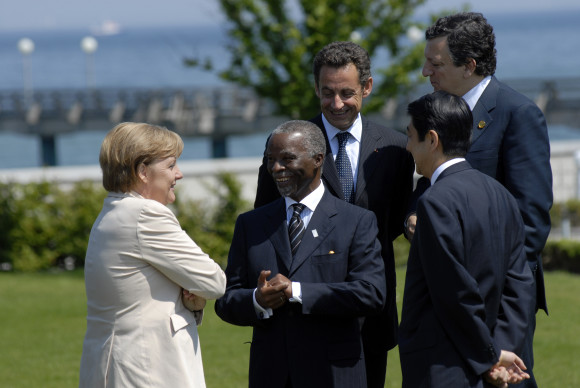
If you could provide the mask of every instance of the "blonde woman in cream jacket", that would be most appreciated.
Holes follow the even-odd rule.
[[[179,222],[167,205],[175,201],[174,186],[183,177],[176,163],[183,149],[183,143],[179,135],[164,128],[142,123],[121,123],[111,130],[103,141],[99,159],[103,174],[103,185],[109,193],[91,231],[85,262],[85,275],[87,299],[87,329],[83,345],[79,388],[102,387],[205,387],[200,345],[197,328],[201,321],[206,299],[217,299],[225,293],[226,278],[223,271],[181,228]]]

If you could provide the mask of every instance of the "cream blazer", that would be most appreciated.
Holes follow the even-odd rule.
[[[201,314],[186,310],[181,298],[182,288],[207,299],[217,299],[225,293],[226,277],[220,267],[182,230],[178,221],[169,208],[156,201],[142,198],[136,193],[122,194],[110,192],[91,230],[85,263],[85,277],[87,300],[87,329],[83,345],[79,388],[104,387],[193,387],[205,387],[204,377],[197,325],[201,323]]]

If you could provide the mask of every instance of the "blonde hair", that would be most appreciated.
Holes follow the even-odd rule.
[[[138,170],[141,163],[146,165],[158,159],[164,159],[172,156],[177,158],[181,155],[184,145],[180,136],[164,127],[142,123],[125,122],[117,125],[107,134],[101,146],[99,161],[103,174],[103,185],[106,190],[112,192],[128,192],[135,188],[140,181]]]

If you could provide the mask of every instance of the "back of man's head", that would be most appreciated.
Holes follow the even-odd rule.
[[[472,121],[472,113],[467,103],[460,97],[444,91],[438,91],[431,94],[427,94],[412,102],[408,106],[407,111],[418,134],[419,140],[423,141],[426,135],[430,130],[434,130],[438,135],[443,151],[444,155],[454,157],[461,157],[466,155],[469,148],[471,135]]]

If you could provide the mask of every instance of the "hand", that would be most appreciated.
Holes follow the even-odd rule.
[[[499,360],[484,376],[485,380],[498,387],[507,388],[509,384],[517,384],[526,379],[530,378],[529,374],[524,372],[527,368],[521,359],[513,352],[502,350],[500,356]]]
[[[182,300],[186,308],[192,311],[200,311],[205,307],[206,303],[206,299],[200,296],[191,293],[187,290],[183,289],[182,292]]]
[[[407,217],[406,225],[405,234],[408,240],[411,241],[414,235],[415,230],[417,221],[417,217],[415,213],[412,214]]]
[[[290,299],[293,296],[292,291],[292,283],[288,278],[283,275],[279,273],[278,273],[268,282],[272,286],[276,286],[280,284],[286,284],[287,286],[284,290],[284,295],[286,299]]]
[[[285,304],[287,300],[285,293],[285,291],[289,286],[291,291],[291,282],[282,275],[278,274],[269,282],[265,279],[271,274],[271,270],[262,270],[258,279],[257,289],[255,294],[256,300],[261,307],[268,308],[277,309]],[[286,279],[286,281],[282,280]]]

